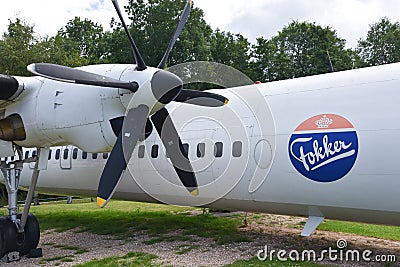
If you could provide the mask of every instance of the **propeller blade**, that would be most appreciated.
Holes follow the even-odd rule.
[[[199,192],[198,191],[198,187],[195,175],[191,164],[188,158],[187,153],[184,148],[180,137],[166,108],[163,108],[157,112],[150,117],[162,141],[167,153],[168,154],[176,172],[182,183],[193,196],[197,196]]]
[[[174,32],[172,36],[172,38],[166,51],[161,61],[158,66],[158,68],[163,69],[164,69],[170,53],[185,25],[189,17],[192,5],[192,0],[188,0],[188,1],[181,15],[178,23]]]
[[[63,82],[79,84],[105,87],[118,88],[123,88],[135,92],[138,90],[138,84],[135,82],[122,82],[116,79],[111,78],[104,76],[88,72],[77,69],[59,65],[46,63],[35,63],[28,66],[27,69],[32,73],[39,76],[50,79]]]
[[[117,13],[123,26],[126,33],[130,42],[133,52],[137,66],[137,70],[140,71],[142,71],[146,69],[147,67],[142,57],[141,56],[139,51],[132,37],[126,24],[124,20],[118,3],[117,0],[112,0],[112,2]]]
[[[108,202],[111,198],[122,176],[123,171],[125,170],[135,147],[139,139],[143,134],[147,120],[149,111],[148,107],[144,105],[141,105],[136,108],[130,109],[124,121],[122,131],[120,131],[116,142],[109,157],[105,166],[99,182],[97,197],[97,203],[101,208],[105,207]]]
[[[220,107],[226,105],[229,101],[228,99],[223,96],[213,93],[193,90],[183,89],[180,93],[174,100],[175,101],[180,102],[197,105],[207,107]]]

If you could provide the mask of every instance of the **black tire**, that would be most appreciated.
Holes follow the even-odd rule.
[[[21,255],[25,255],[27,254],[33,249],[37,248],[40,238],[40,228],[39,223],[35,216],[31,214],[28,214],[28,216],[26,224],[23,233],[16,233],[16,249]],[[18,215],[19,220],[21,217],[21,215]]]
[[[1,258],[5,255],[6,251],[6,245],[4,240],[3,233],[4,221],[2,216],[0,219],[0,258]]]
[[[17,247],[16,240],[17,230],[15,225],[9,218],[5,217],[0,217],[0,225],[1,229],[0,229],[2,241],[2,247],[0,256],[3,257],[5,253],[13,251],[16,251]]]

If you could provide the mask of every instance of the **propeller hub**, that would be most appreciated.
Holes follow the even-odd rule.
[[[183,86],[183,82],[179,77],[172,73],[163,70],[159,70],[154,74],[151,82],[152,92],[155,98],[161,103],[165,105],[169,103],[175,99],[179,94],[182,90]]]

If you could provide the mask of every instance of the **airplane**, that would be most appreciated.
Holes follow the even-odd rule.
[[[137,64],[106,64],[74,68],[45,63],[34,63],[27,69],[38,76],[28,77],[0,76],[0,105],[2,112],[0,123],[0,168],[8,194],[8,216],[0,217],[0,256],[16,261],[23,255],[35,256],[40,236],[40,228],[37,219],[29,211],[34,192],[86,196],[96,196],[99,207],[105,207],[111,198],[148,202],[272,213],[308,217],[301,235],[309,236],[325,218],[381,224],[400,225],[400,166],[397,162],[396,151],[400,149],[400,108],[397,102],[400,97],[400,63],[260,84],[255,84],[237,70],[216,63],[196,62],[165,68],[169,54],[189,16],[192,2],[188,0],[170,43],[157,69],[145,64],[123,19],[117,0],[112,1],[131,44]],[[193,81],[212,82],[228,88],[208,91],[191,91],[182,87]],[[28,190],[23,212],[19,214],[16,197],[19,186]]]

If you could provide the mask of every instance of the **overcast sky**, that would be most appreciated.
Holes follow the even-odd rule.
[[[214,29],[218,28],[236,33],[241,33],[254,43],[256,38],[262,36],[268,38],[274,35],[284,26],[294,20],[315,22],[323,26],[330,26],[337,31],[339,37],[346,39],[348,47],[355,47],[358,40],[366,35],[370,24],[374,23],[384,16],[389,17],[393,22],[400,21],[400,0],[394,0],[269,0],[194,0],[194,5],[204,10],[206,20]],[[36,32],[42,35],[53,35],[76,15],[103,24],[107,29],[111,18],[116,16],[110,0],[11,0],[0,9],[0,31],[4,32],[8,24],[8,19],[18,17],[22,18],[35,25]],[[128,0],[119,0],[121,7],[126,4]]]

